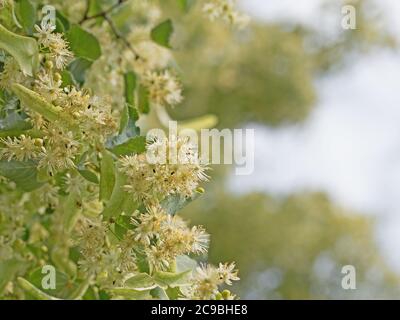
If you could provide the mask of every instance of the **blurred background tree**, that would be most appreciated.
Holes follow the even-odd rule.
[[[399,281],[398,276],[391,272],[382,259],[372,237],[373,221],[364,217],[342,209],[332,204],[324,194],[297,194],[284,199],[276,199],[267,195],[254,193],[242,196],[236,196],[216,191],[207,195],[202,201],[195,202],[186,211],[187,217],[197,224],[204,224],[212,236],[209,259],[214,262],[222,259],[228,261],[235,260],[240,268],[241,282],[237,284],[236,290],[245,298],[261,299],[266,298],[305,299],[343,298],[390,298],[400,293],[398,289]],[[341,286],[342,277],[341,268],[346,265],[352,265],[356,267],[357,290],[343,290]]]
[[[399,278],[385,264],[374,241],[372,219],[347,211],[332,204],[325,194],[297,194],[284,199],[278,199],[266,194],[248,194],[240,196],[223,190],[231,168],[220,166],[214,168],[213,179],[206,195],[185,209],[187,217],[197,224],[203,224],[210,231],[212,238],[209,258],[213,263],[219,258],[237,261],[242,280],[235,288],[243,298],[305,299],[312,298],[383,298],[398,297]],[[200,10],[195,7],[183,18],[191,21],[189,28],[177,30],[175,42],[186,49],[177,51],[177,64],[182,70],[186,98],[182,106],[174,110],[169,110],[173,118],[181,120],[210,113],[219,116],[218,128],[236,128],[253,123],[277,127],[305,120],[315,106],[318,96],[315,87],[316,79],[345,67],[349,56],[361,55],[376,48],[396,46],[393,37],[385,32],[371,13],[371,1],[349,1],[357,8],[357,29],[340,33],[335,37],[301,24],[286,23],[276,24],[254,21],[249,28],[242,30],[233,30],[224,25],[207,21],[199,14]],[[341,285],[341,267],[348,264],[355,265],[357,269],[357,290],[342,290]],[[339,12],[344,1],[328,1],[321,9],[321,15],[328,16]]]

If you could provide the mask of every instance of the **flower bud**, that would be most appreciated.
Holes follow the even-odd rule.
[[[35,138],[37,139],[34,139],[34,145],[38,147],[42,147],[43,145],[43,140],[39,138]]]
[[[61,74],[57,72],[57,73],[54,74],[54,79],[57,83],[58,82],[62,80],[62,78]]]
[[[48,69],[53,69],[54,66],[52,61],[48,60],[45,62],[45,67]]]
[[[224,290],[222,293],[222,297],[225,299],[227,299],[231,296],[231,292],[228,290]]]

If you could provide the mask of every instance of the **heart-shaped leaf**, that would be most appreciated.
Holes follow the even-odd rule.
[[[30,76],[33,76],[39,66],[39,56],[38,45],[36,40],[32,38],[23,36],[13,33],[0,24],[0,49],[3,49],[16,59],[23,73]]]

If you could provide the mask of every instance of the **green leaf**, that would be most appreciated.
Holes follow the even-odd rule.
[[[128,230],[133,230],[135,228],[131,222],[131,216],[125,215],[121,215],[116,219],[116,223]]]
[[[135,104],[134,103],[134,95],[136,87],[136,74],[133,72],[128,72],[124,74],[124,80],[125,96],[126,102],[131,105]]]
[[[23,278],[19,277],[17,280],[18,283],[21,288],[33,297],[39,300],[60,300],[57,298],[49,295],[39,289],[30,283],[30,282]]]
[[[99,42],[96,37],[82,28],[78,25],[72,25],[69,30],[66,34],[66,37],[69,42],[70,48],[76,57],[83,58],[93,62],[101,56],[101,48]]]
[[[154,279],[159,286],[163,288],[181,286],[188,285],[189,283],[189,276],[191,272],[191,270],[190,270],[179,273],[175,273],[159,271],[156,271],[153,276]]]
[[[106,150],[102,152],[102,157],[100,165],[100,190],[99,194],[100,196],[100,200],[105,200],[103,201],[109,200],[112,194],[115,183],[115,169],[113,156]]]
[[[193,196],[191,197],[187,197],[177,194],[173,194],[168,196],[164,199],[160,203],[165,212],[171,215],[174,215],[190,203],[196,199],[197,199],[200,194],[201,193],[195,192]]]
[[[129,231],[127,230],[132,230],[136,227],[131,223],[131,216],[129,215],[120,215],[116,220],[114,226],[114,230],[115,234],[119,240],[122,240],[127,232]],[[125,209],[127,208],[122,208],[124,212],[128,211],[130,211]],[[127,201],[126,199],[125,204]]]
[[[151,290],[146,290],[142,291],[133,289],[121,288],[116,288],[108,290],[113,296],[120,297],[131,300],[142,300],[149,299],[151,298],[150,291]]]
[[[51,251],[51,259],[57,269],[67,274],[71,277],[74,278],[76,277],[77,269],[77,265],[71,260],[70,259],[70,252],[67,248],[63,247],[62,248],[63,244],[61,246],[57,244],[58,245],[54,245]],[[74,214],[72,214],[69,218],[65,219],[71,221],[71,222],[75,220],[76,222],[76,219],[74,219]]]
[[[184,11],[186,11],[187,10],[188,2],[187,0],[177,0],[178,6]]]
[[[135,6],[132,6],[129,1],[121,1],[120,5],[111,12],[110,11],[109,16],[115,28],[119,34],[126,37],[132,30],[132,25],[135,25],[131,22],[136,18],[134,18],[137,14]]]
[[[160,45],[169,48],[171,48],[170,43],[170,39],[173,32],[173,26],[172,21],[169,19],[154,27],[151,31],[151,39]]]
[[[131,198],[133,197],[126,197],[125,202],[124,201],[122,210],[125,214],[129,215],[132,215],[138,208],[138,203]]]
[[[197,131],[201,131],[201,129],[211,128],[215,127],[218,123],[218,117],[212,114],[209,114],[195,118],[192,118],[189,120],[180,121],[178,127],[179,130],[186,129],[192,129]]]
[[[62,112],[62,109],[53,105],[47,101],[37,93],[19,84],[16,83],[11,86],[13,91],[20,100],[23,105],[40,114],[50,121],[54,121],[62,119],[66,120],[69,122]]]
[[[43,133],[39,130],[35,129],[21,130],[17,129],[15,130],[6,130],[4,131],[0,130],[0,138],[13,137],[17,137],[21,135],[21,134],[25,134],[33,138],[41,138],[43,137]]]
[[[146,290],[150,290],[156,287],[157,286],[155,282],[150,275],[149,275],[145,273],[140,273],[130,278],[125,281],[124,286],[133,289],[141,291]]]
[[[176,272],[180,273],[183,272],[189,271],[193,271],[195,270],[197,266],[197,262],[193,259],[185,255],[181,255],[176,257]]]
[[[27,120],[26,122],[26,117],[24,117],[19,113],[15,111],[10,111],[4,118],[0,119],[0,131],[9,131],[13,130],[17,131],[21,131],[27,130],[32,128],[32,126]]]
[[[124,205],[124,201],[133,197],[126,192],[122,188],[125,184],[126,179],[119,171],[116,175],[116,179],[112,194],[103,211],[102,214],[105,219],[112,217],[116,217],[122,213]]]
[[[0,24],[0,49],[4,49],[6,51],[15,58],[18,63],[20,67],[22,72],[30,76],[33,76],[39,66],[39,58],[38,45],[35,39],[28,37],[18,35],[7,30],[4,26]]]
[[[88,181],[95,184],[99,184],[99,180],[97,175],[93,171],[85,169],[78,169],[78,171],[82,176],[83,177]]]
[[[58,33],[63,33],[63,35],[66,31],[65,28],[63,24],[59,18],[56,18],[56,27],[55,32]]]
[[[21,262],[15,259],[10,259],[12,260],[6,260],[0,261],[0,296],[1,296],[8,282],[12,280],[18,271],[19,267],[21,266]]]
[[[169,297],[164,289],[160,287],[157,287],[152,290],[151,289],[151,294],[153,298],[160,300],[169,300]]]
[[[63,222],[64,228],[67,232],[71,232],[72,231],[79,216],[82,210],[81,198],[80,197],[77,191],[73,190],[64,200],[63,207]]]
[[[136,255],[136,263],[139,271],[145,273],[151,273],[152,269],[152,267],[149,262],[145,254],[142,253],[138,251],[135,251]]]
[[[124,227],[117,223],[115,223],[113,228],[114,232],[113,234],[119,241],[123,240],[124,237],[128,230]]]
[[[65,69],[64,69],[61,74],[62,84],[63,87],[70,86],[70,85],[75,86],[77,86],[77,84],[72,73],[69,70]]]
[[[120,126],[119,135],[115,137],[109,142],[111,147],[125,142],[130,139],[129,138],[137,136],[140,134],[140,128],[136,124],[136,122],[139,118],[138,112],[132,105],[126,104],[121,114],[121,121]]]
[[[120,134],[107,141],[107,149],[109,150],[118,156],[131,154],[134,153],[141,153],[145,151],[146,143],[146,138],[143,136],[139,136],[140,130],[136,125],[136,121],[138,120],[138,114],[135,108],[127,104],[122,114]]]
[[[182,11],[187,12],[191,7],[194,3],[194,0],[177,0],[178,5]]]
[[[143,85],[139,85],[138,92],[138,108],[141,113],[145,114],[149,113],[150,109],[149,95],[148,91]]]
[[[101,1],[95,0],[89,0],[89,6],[87,16],[91,17],[103,11],[103,9],[101,3],[106,1],[99,0]]]
[[[170,300],[177,300],[182,297],[183,297],[183,295],[179,287],[173,287],[175,288],[169,287],[165,290],[165,291],[167,295]]]
[[[47,273],[42,273],[42,268],[38,268],[31,272],[27,280],[34,286],[37,288],[41,288],[40,290],[44,293],[58,298],[63,299],[67,298],[76,287],[72,282],[68,275],[55,269],[55,289],[46,289],[42,288],[42,281],[44,277],[45,277]]]
[[[72,76],[72,80],[72,84],[76,84],[77,82],[81,87],[84,83],[86,78],[86,73],[88,69],[92,66],[93,62],[87,59],[79,57],[75,59],[68,65],[67,69]],[[67,81],[71,81],[71,80],[67,80]]]
[[[127,103],[121,112],[120,117],[120,123],[119,134],[122,134],[127,127],[129,120],[130,116],[129,115],[129,109],[130,107]]]
[[[70,28],[70,23],[68,19],[58,10],[56,12],[56,32],[61,33],[67,32]]]
[[[37,4],[32,3],[32,1],[28,0],[20,0],[17,4],[17,14],[21,23],[27,34],[32,35],[37,18]]]
[[[32,161],[23,162],[19,161],[12,160],[10,161],[0,161],[0,175],[5,177],[16,183],[17,187],[23,190],[28,192],[38,188],[43,184],[37,181],[37,172],[36,163]]]
[[[76,284],[76,288],[68,295],[68,299],[80,300],[82,299],[89,288],[90,282],[91,281],[90,277],[87,277],[87,278],[77,285]]]
[[[146,137],[142,136],[139,136],[132,138],[125,142],[116,146],[109,150],[115,154],[115,155],[120,156],[132,154],[139,154],[143,153],[146,149]]]

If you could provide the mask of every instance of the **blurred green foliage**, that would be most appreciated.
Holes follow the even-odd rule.
[[[187,208],[186,215],[194,223],[204,225],[212,236],[209,258],[212,262],[236,260],[242,281],[237,284],[237,289],[243,298],[276,298],[299,299],[391,297],[400,293],[396,286],[400,285],[398,276],[390,271],[381,257],[373,238],[373,220],[342,209],[332,204],[324,194],[296,194],[283,199],[278,199],[262,194],[252,194],[237,196],[226,193],[216,192],[207,195],[203,202],[197,200]],[[353,265],[357,272],[357,290],[343,290],[341,286],[342,275],[341,270],[344,265]]]
[[[314,84],[315,78],[344,67],[350,55],[359,55],[383,46],[395,46],[395,39],[381,28],[380,20],[371,15],[371,2],[367,0],[351,0],[357,11],[357,30],[344,30],[341,26],[341,5],[348,2],[338,1],[327,1],[321,9],[321,16],[339,15],[337,22],[336,38],[322,30],[316,30],[304,25],[287,23],[277,24],[255,21],[246,30],[234,30],[218,23],[211,23],[198,14],[199,9],[195,8],[185,16],[183,21],[175,36],[175,41],[179,46],[176,53],[178,66],[182,69],[182,75],[185,86],[185,100],[182,107],[169,111],[176,119],[184,119],[208,113],[216,114],[219,118],[219,127],[233,127],[250,122],[257,122],[274,126],[295,123],[306,119],[314,107],[317,97]]]
[[[284,199],[278,199],[265,194],[250,194],[239,196],[222,190],[226,184],[224,177],[230,172],[230,168],[221,166],[214,169],[212,186],[208,186],[208,194],[190,205],[184,212],[195,224],[204,224],[212,236],[209,259],[213,262],[219,260],[236,261],[240,270],[241,280],[236,289],[243,298],[303,299],[316,298],[391,298],[399,296],[399,278],[386,265],[374,240],[374,220],[337,207],[324,194],[297,194]],[[274,24],[255,21],[249,29],[236,31],[217,24],[206,22],[194,13],[187,16],[192,22],[185,30],[178,30],[175,41],[186,49],[177,51],[177,63],[181,69],[185,88],[185,101],[182,107],[170,111],[174,118],[184,119],[209,113],[218,115],[220,128],[237,127],[249,123],[259,123],[271,126],[279,126],[302,121],[312,112],[318,97],[315,87],[315,82],[317,78],[346,67],[349,56],[357,57],[377,48],[395,46],[395,40],[381,28],[371,14],[371,1],[351,1],[357,7],[358,30],[343,31],[335,38],[307,26],[287,23]],[[341,267],[348,264],[355,265],[357,272],[357,290],[343,290],[341,286]],[[344,1],[327,1],[321,14],[327,15],[336,14]]]
[[[175,114],[181,117],[197,116],[204,113],[213,113],[219,116],[221,127],[230,127],[240,123],[255,121],[276,125],[285,122],[294,122],[302,120],[309,114],[315,99],[312,77],[313,73],[311,61],[311,57],[305,53],[301,37],[295,33],[287,32],[278,26],[256,25],[250,30],[240,32],[234,37],[229,30],[208,26],[206,31],[199,35],[191,37],[188,45],[191,53],[178,55],[178,61],[183,70],[186,96],[184,105]]]

